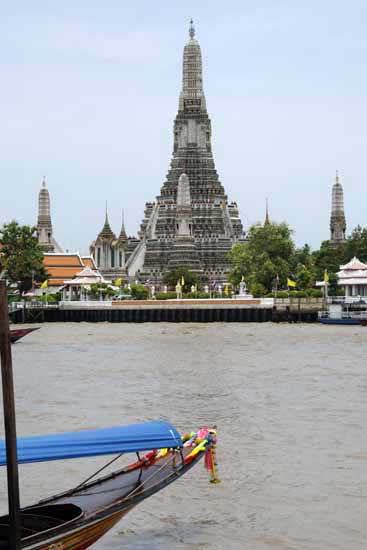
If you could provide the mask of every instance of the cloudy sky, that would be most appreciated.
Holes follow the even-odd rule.
[[[366,71],[367,49],[367,3],[362,0],[338,1],[250,0],[187,0],[183,2],[140,0],[134,2],[87,0],[56,2],[52,0],[21,0],[3,5],[0,22],[1,85],[0,90],[0,223],[15,219],[22,223],[35,223],[37,212],[37,195],[44,174],[51,194],[55,238],[67,249],[86,252],[104,223],[104,201],[108,200],[111,225],[118,232],[123,207],[128,235],[137,233],[146,201],[155,200],[167,172],[172,150],[172,124],[176,114],[181,83],[182,49],[187,39],[188,21],[193,16],[203,55],[205,93],[213,131],[213,149],[220,178],[230,199],[237,201],[245,228],[264,217],[265,201],[268,196],[272,220],[288,222],[294,230],[297,244],[309,243],[316,248],[328,235],[330,191],[338,168],[344,188],[348,230],[359,223],[366,226],[367,82]]]

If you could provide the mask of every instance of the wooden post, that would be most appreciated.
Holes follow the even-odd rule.
[[[0,344],[1,366],[2,385],[4,416],[7,468],[8,503],[9,509],[9,550],[20,550],[20,514],[19,485],[16,440],[16,426],[14,392],[11,349],[9,330],[9,319],[7,295],[7,291],[5,281],[0,280]]]

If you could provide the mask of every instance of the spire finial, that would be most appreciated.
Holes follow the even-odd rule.
[[[43,176],[42,187],[45,188],[46,188],[46,176]]]
[[[336,171],[336,182],[338,185],[339,181],[339,174],[337,169]]]
[[[267,225],[270,224],[269,214],[268,207],[268,198],[266,198],[266,211],[265,224],[263,225]]]
[[[105,223],[107,224],[109,223],[108,218],[108,206],[107,201],[106,199],[105,212]]]
[[[195,35],[195,29],[192,17],[190,20],[189,35],[191,39],[193,39]]]

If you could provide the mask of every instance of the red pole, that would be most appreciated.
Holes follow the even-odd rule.
[[[6,284],[4,280],[0,280],[0,346],[2,387],[3,399],[7,468],[8,503],[9,509],[9,550],[20,550],[20,511],[19,486],[16,439],[16,423],[12,363],[11,348],[9,330],[9,316]]]

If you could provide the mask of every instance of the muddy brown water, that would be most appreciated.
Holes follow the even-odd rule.
[[[184,433],[204,424],[217,424],[219,437],[218,456],[221,485],[210,485],[204,468],[201,464],[183,478],[139,505],[93,547],[97,550],[247,549],[252,550],[366,550],[367,540],[367,327],[335,327],[315,325],[232,324],[70,324],[42,324],[41,329],[13,346],[18,433],[26,435],[115,425],[161,418],[169,420]],[[86,478],[104,459],[99,458],[20,466],[21,502],[26,505],[70,487]],[[1,470],[1,512],[6,513],[5,471]]]

